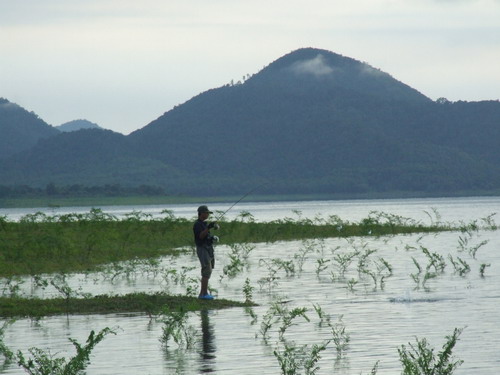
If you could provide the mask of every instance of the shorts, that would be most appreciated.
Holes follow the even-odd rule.
[[[197,254],[200,261],[201,267],[201,273],[202,277],[210,278],[215,264],[215,260],[213,256],[213,248],[208,248],[204,246],[197,246]]]

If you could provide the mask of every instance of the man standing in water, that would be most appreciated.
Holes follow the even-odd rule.
[[[212,300],[215,297],[208,293],[208,283],[211,276],[215,261],[214,254],[213,242],[219,239],[215,236],[211,236],[210,229],[219,229],[218,223],[214,222],[207,223],[206,221],[211,213],[206,205],[203,205],[198,208],[198,218],[193,227],[194,236],[196,245],[197,253],[201,266],[201,288],[199,296],[200,299]]]

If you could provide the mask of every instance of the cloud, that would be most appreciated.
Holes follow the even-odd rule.
[[[315,58],[307,60],[298,61],[291,65],[290,69],[297,74],[310,74],[319,77],[329,75],[333,72],[333,68],[329,66],[325,60],[324,55],[318,54]]]

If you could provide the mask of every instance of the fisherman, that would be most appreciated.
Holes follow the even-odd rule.
[[[201,290],[198,298],[207,300],[211,300],[215,298],[208,292],[208,283],[212,273],[215,264],[213,243],[218,241],[218,237],[211,234],[209,229],[219,229],[219,225],[215,221],[208,223],[206,221],[213,212],[209,210],[206,205],[198,206],[198,218],[193,227],[194,237],[198,256],[201,266]]]

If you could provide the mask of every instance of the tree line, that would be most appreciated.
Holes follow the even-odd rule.
[[[16,185],[12,186],[4,185],[0,185],[0,198],[27,198],[50,197],[106,197],[129,196],[159,196],[166,195],[164,188],[156,186],[147,185],[133,186],[123,186],[119,184],[108,184],[100,186],[87,186],[80,184],[76,184],[60,186],[53,183],[49,183],[44,187],[34,187],[26,185]]]

